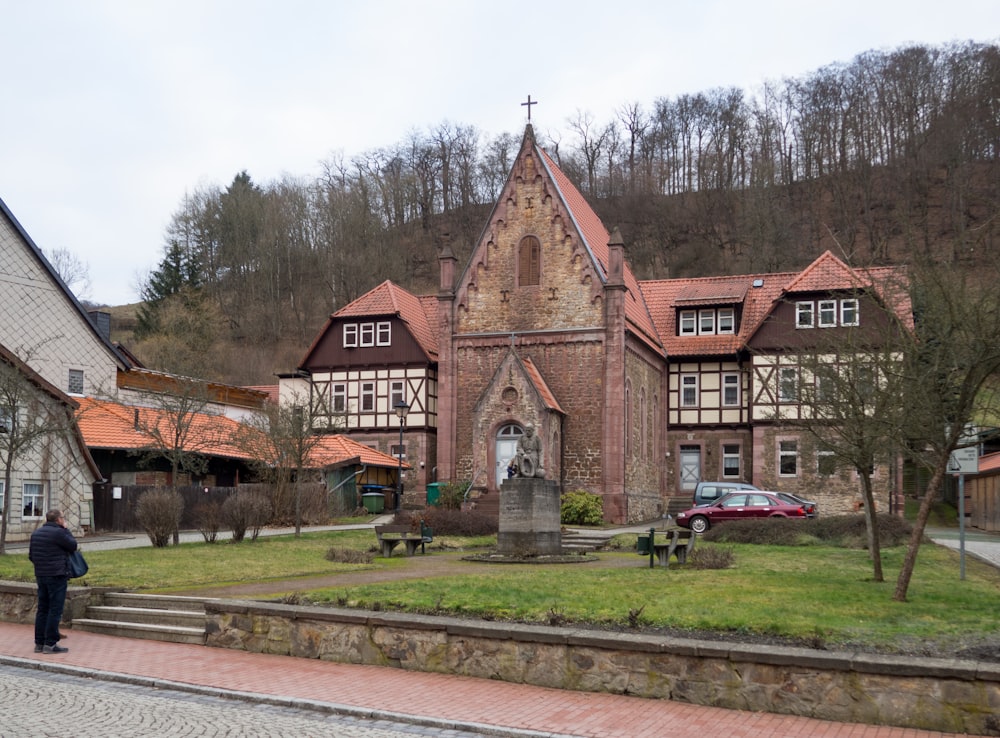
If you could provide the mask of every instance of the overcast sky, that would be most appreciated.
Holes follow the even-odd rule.
[[[0,129],[0,196],[43,252],[64,248],[89,265],[92,287],[81,297],[112,305],[137,301],[136,284],[162,257],[165,228],[188,190],[210,185],[227,186],[241,169],[261,184],[288,175],[311,178],[319,173],[319,163],[339,151],[348,157],[402,141],[411,130],[425,131],[443,122],[473,125],[488,135],[523,132],[527,95],[538,101],[531,116],[537,132],[568,132],[566,120],[584,111],[603,124],[625,103],[638,102],[650,110],[655,99],[733,85],[751,92],[765,81],[800,76],[833,62],[848,62],[861,52],[968,40],[996,43],[1000,40],[1000,0],[845,0],[823,3],[781,0],[651,0],[647,2],[424,0],[286,0],[271,2],[252,0],[0,0],[0,59],[4,73]]]

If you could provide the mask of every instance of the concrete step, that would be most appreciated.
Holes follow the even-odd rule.
[[[136,624],[159,625],[200,628],[204,629],[206,616],[204,610],[198,611],[158,609],[143,607],[103,606],[89,606],[86,612],[87,619],[112,622],[124,622]]]
[[[110,606],[140,608],[148,608],[160,610],[178,610],[200,612],[204,613],[204,603],[210,599],[194,597],[171,595],[158,595],[129,592],[108,592],[103,597],[103,605]]]
[[[204,605],[206,598],[114,592],[103,595],[103,604],[88,607],[84,618],[76,618],[70,623],[73,629],[125,637],[172,642],[201,644],[205,642],[206,615]]]
[[[101,633],[114,636],[169,642],[205,645],[205,628],[183,627],[82,618],[73,620],[71,629],[89,632]]]

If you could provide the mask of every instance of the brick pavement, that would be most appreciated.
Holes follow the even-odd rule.
[[[487,732],[484,726],[497,726],[508,729],[492,735],[571,736],[602,738],[661,738],[665,734],[727,736],[734,738],[824,737],[879,738],[939,738],[954,734],[898,728],[835,723],[799,717],[737,711],[668,701],[551,689],[449,675],[406,671],[394,668],[343,664],[190,645],[130,639],[70,630],[63,644],[70,648],[69,654],[43,655],[33,653],[33,626],[0,622],[0,663],[70,672],[89,677],[179,688],[265,702],[270,698],[306,707],[319,705],[349,714],[361,714]]]

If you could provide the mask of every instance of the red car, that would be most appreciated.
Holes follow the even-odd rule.
[[[713,504],[696,507],[678,514],[675,522],[682,527],[689,528],[696,533],[703,533],[712,526],[722,521],[751,518],[774,517],[804,519],[809,515],[804,504],[790,503],[771,493],[758,491],[754,492],[741,491],[728,494]]]

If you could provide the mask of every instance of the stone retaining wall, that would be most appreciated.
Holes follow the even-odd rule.
[[[212,646],[360,664],[391,666],[409,670],[447,673],[564,689],[624,694],[745,710],[790,714],[835,721],[890,725],[980,735],[1000,735],[1000,664],[747,645],[557,627],[517,625],[441,617],[220,600],[209,603],[207,643]]]
[[[559,627],[521,625],[439,617],[215,599],[206,604],[208,646],[477,677],[556,688],[622,694],[746,710],[790,714],[835,721],[877,724],[1000,737],[1000,664],[751,645]],[[0,582],[0,620],[33,623],[35,584]],[[88,602],[99,602],[102,592],[70,587],[66,617],[81,617]]]

